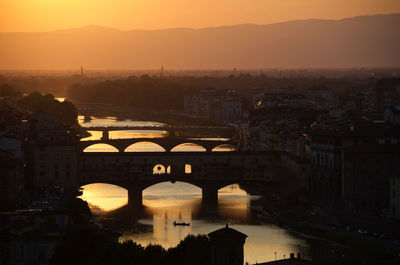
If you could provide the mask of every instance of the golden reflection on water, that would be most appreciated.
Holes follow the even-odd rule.
[[[119,152],[118,149],[108,144],[98,143],[100,144],[95,144],[88,147],[83,150],[83,152]]]
[[[185,144],[181,144],[171,149],[171,152],[205,152],[206,150],[205,148],[199,145],[191,143],[183,143]]]
[[[126,152],[165,152],[165,149],[159,145],[151,142],[139,142],[134,144],[133,144],[126,148],[125,151]]]
[[[119,241],[132,240],[142,245],[159,244],[166,248],[175,246],[189,234],[207,234],[222,227],[227,223],[234,224],[230,226],[248,235],[244,248],[245,261],[251,263],[271,261],[275,259],[275,250],[278,258],[283,258],[284,253],[288,258],[291,252],[304,252],[307,248],[306,242],[292,236],[285,230],[273,225],[247,225],[250,221],[250,202],[253,197],[249,195],[236,184],[225,187],[219,190],[218,219],[213,221],[204,220],[201,211],[201,189],[193,185],[181,182],[172,183],[166,182],[151,186],[143,191],[144,215],[138,222],[152,227],[151,231],[136,232],[124,231]],[[127,191],[117,186],[105,184],[92,184],[84,186],[82,198],[89,202],[91,208],[95,210],[100,208],[107,212],[123,206],[127,203]],[[174,221],[190,222],[190,226],[173,226]]]
[[[167,137],[168,135],[168,131],[156,130],[125,130],[121,131],[110,131],[109,134],[109,138],[112,139],[122,139],[141,138],[160,138]]]
[[[98,183],[94,184],[91,184],[83,186],[83,195],[78,197],[88,202],[93,208],[100,209],[104,211],[109,211],[120,208],[128,203],[128,199],[127,190],[115,185],[107,184]]]
[[[124,152],[165,152],[165,149],[159,145],[155,143],[149,142],[139,142],[134,144],[133,144],[126,148]],[[177,146],[172,149],[171,152],[204,152],[207,150],[199,145],[190,143],[186,143]],[[106,144],[95,144],[86,148],[83,152],[119,152],[116,148],[110,145]],[[82,138],[81,141],[93,140],[97,140],[101,138],[102,134],[101,132],[93,131],[92,136],[86,138]],[[219,146],[212,150],[215,151],[233,151],[235,148],[228,146]]]
[[[225,145],[221,145],[216,147],[211,151],[216,152],[220,152],[235,151],[235,147],[232,146],[228,144],[223,144]]]
[[[120,120],[116,119],[118,118],[113,116],[103,117],[98,117],[90,116],[91,120],[89,121],[85,121],[84,116],[85,115],[78,115],[78,122],[81,126],[86,127],[93,127],[114,126],[138,126],[138,127],[142,126],[146,126],[159,127],[167,125],[165,124],[160,122],[146,121],[133,121],[129,119]]]
[[[100,140],[102,137],[102,132],[100,131],[86,131],[91,134],[91,136],[83,138],[82,137],[80,141],[98,140]]]

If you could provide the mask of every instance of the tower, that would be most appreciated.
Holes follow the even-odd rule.
[[[83,80],[84,76],[83,65],[82,67],[81,65],[81,77]]]

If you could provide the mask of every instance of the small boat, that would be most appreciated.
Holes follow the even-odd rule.
[[[173,224],[175,226],[190,226],[190,223],[182,222],[178,222],[174,221]]]

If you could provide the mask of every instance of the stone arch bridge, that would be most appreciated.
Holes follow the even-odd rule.
[[[93,153],[82,153],[79,168],[80,172],[78,181],[80,186],[93,183],[106,183],[120,186],[128,190],[129,204],[142,205],[142,191],[148,187],[158,183],[180,181],[196,185],[202,189],[202,199],[204,204],[218,204],[218,190],[223,187],[232,184],[260,183],[270,185],[279,184],[279,154],[274,152],[214,152],[210,153],[204,152],[161,152],[157,153],[151,152],[109,153],[95,152]]]
[[[130,146],[136,143],[143,142],[148,142],[156,144],[162,147],[166,152],[170,152],[173,148],[181,144],[190,143],[198,145],[206,149],[206,152],[210,152],[216,147],[223,145],[229,145],[233,147],[237,150],[239,143],[238,141],[228,140],[227,141],[221,140],[205,140],[193,138],[181,138],[170,136],[171,137],[157,138],[141,138],[119,139],[104,139],[83,141],[79,142],[79,148],[81,152],[88,147],[97,144],[107,144],[118,149],[119,152],[124,152]]]

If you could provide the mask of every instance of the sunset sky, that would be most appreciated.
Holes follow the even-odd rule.
[[[123,30],[138,29],[156,29],[180,27],[200,28],[214,26],[250,23],[267,24],[284,21],[309,18],[336,19],[361,15],[400,13],[400,0],[395,0],[0,0],[0,32],[15,32],[44,31],[91,25],[111,27]]]

